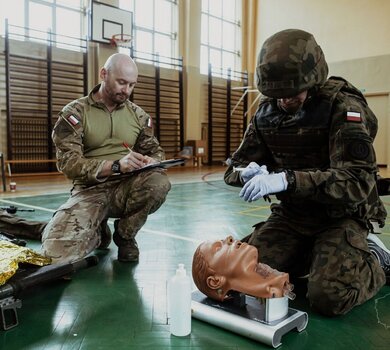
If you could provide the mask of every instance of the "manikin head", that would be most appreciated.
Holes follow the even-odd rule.
[[[126,101],[130,96],[138,79],[138,70],[136,65],[132,58],[127,55],[119,53],[117,53],[110,56],[100,71],[101,85],[101,91],[103,100],[109,105],[120,104]]]
[[[281,273],[271,268],[267,265],[258,263],[258,252],[255,247],[234,239],[229,235],[225,240],[207,241],[200,244],[194,254],[193,260],[192,271],[194,281],[199,290],[209,297],[221,301],[225,299],[230,291],[235,291],[256,297],[261,298],[284,297],[286,290],[290,292],[289,275],[286,273]]]

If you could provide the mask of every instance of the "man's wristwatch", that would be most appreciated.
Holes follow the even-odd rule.
[[[121,168],[119,160],[115,160],[114,162],[113,160],[113,163],[111,167],[112,172],[115,174],[120,174],[121,172]]]

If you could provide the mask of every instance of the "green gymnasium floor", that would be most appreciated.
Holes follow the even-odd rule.
[[[267,203],[260,201],[248,204],[238,198],[238,189],[226,186],[220,179],[205,176],[202,182],[174,184],[166,202],[159,211],[150,216],[147,223],[137,236],[141,253],[139,264],[123,264],[116,261],[117,248],[112,242],[109,251],[95,251],[100,260],[98,265],[78,272],[69,280],[59,280],[22,294],[22,308],[18,310],[19,326],[7,331],[0,330],[0,350],[107,349],[271,349],[268,346],[200,321],[193,319],[191,336],[179,338],[170,335],[167,320],[166,287],[167,280],[173,275],[178,263],[184,263],[189,273],[191,267],[192,255],[199,242],[209,239],[220,239],[230,235],[240,239],[250,232],[252,225],[266,218],[269,212]],[[336,318],[326,318],[312,312],[309,308],[302,288],[297,288],[298,297],[289,306],[309,313],[309,321],[306,329],[300,333],[293,331],[283,336],[280,349],[352,349],[356,350],[379,349],[390,350],[390,287],[386,286],[371,300],[344,316]],[[25,205],[36,209],[33,213],[20,212],[19,216],[31,219],[48,220],[54,210],[67,199],[68,193],[23,197],[14,197],[10,193],[0,198],[0,206],[13,204],[21,208]],[[381,237],[390,248],[390,222],[388,222]],[[39,242],[28,241],[28,246],[39,251]],[[390,213],[390,197],[384,200]]]

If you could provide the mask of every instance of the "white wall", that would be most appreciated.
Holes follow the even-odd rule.
[[[276,32],[284,29],[295,28],[305,30],[313,34],[322,48],[329,63],[337,61],[390,54],[390,1],[386,0],[259,0],[258,15],[258,48],[260,48],[265,39]]]

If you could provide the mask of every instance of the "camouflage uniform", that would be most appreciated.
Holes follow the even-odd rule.
[[[121,145],[125,141],[137,152],[151,157],[159,161],[164,159],[164,153],[157,140],[153,135],[150,116],[129,100],[119,106],[110,114],[103,104],[93,100],[92,95],[100,88],[99,84],[87,96],[72,102],[64,107],[54,128],[52,137],[57,149],[58,169],[74,182],[69,200],[58,209],[44,231],[42,241],[43,252],[55,261],[72,261],[84,257],[100,244],[99,227],[109,218],[118,218],[115,228],[121,239],[125,241],[133,239],[146,220],[148,215],[154,212],[162,205],[171,186],[166,173],[161,170],[150,170],[134,174],[114,175],[107,178],[97,178],[105,160],[120,159],[129,152]]]
[[[243,186],[239,173],[233,171],[233,166],[246,166],[252,161],[267,166],[269,172],[286,171],[289,184],[286,190],[275,195],[280,202],[271,204],[271,214],[267,221],[257,224],[253,233],[244,239],[258,248],[260,260],[278,270],[288,272],[292,278],[309,274],[307,295],[313,308],[326,315],[344,314],[356,305],[361,304],[375,295],[385,282],[385,275],[376,258],[370,253],[366,238],[371,225],[369,221],[376,221],[383,227],[386,216],[386,211],[378,195],[376,184],[377,168],[373,143],[377,130],[377,121],[361,93],[344,79],[332,77],[320,84],[316,81],[309,90],[309,95],[301,109],[292,115],[281,109],[277,99],[283,96],[283,86],[288,88],[291,97],[308,88],[300,89],[292,79],[290,85],[262,81],[267,67],[262,67],[262,75],[258,81],[260,90],[271,96],[262,98],[258,109],[246,131],[242,143],[232,156],[231,163],[225,174],[225,183],[235,186]]]

